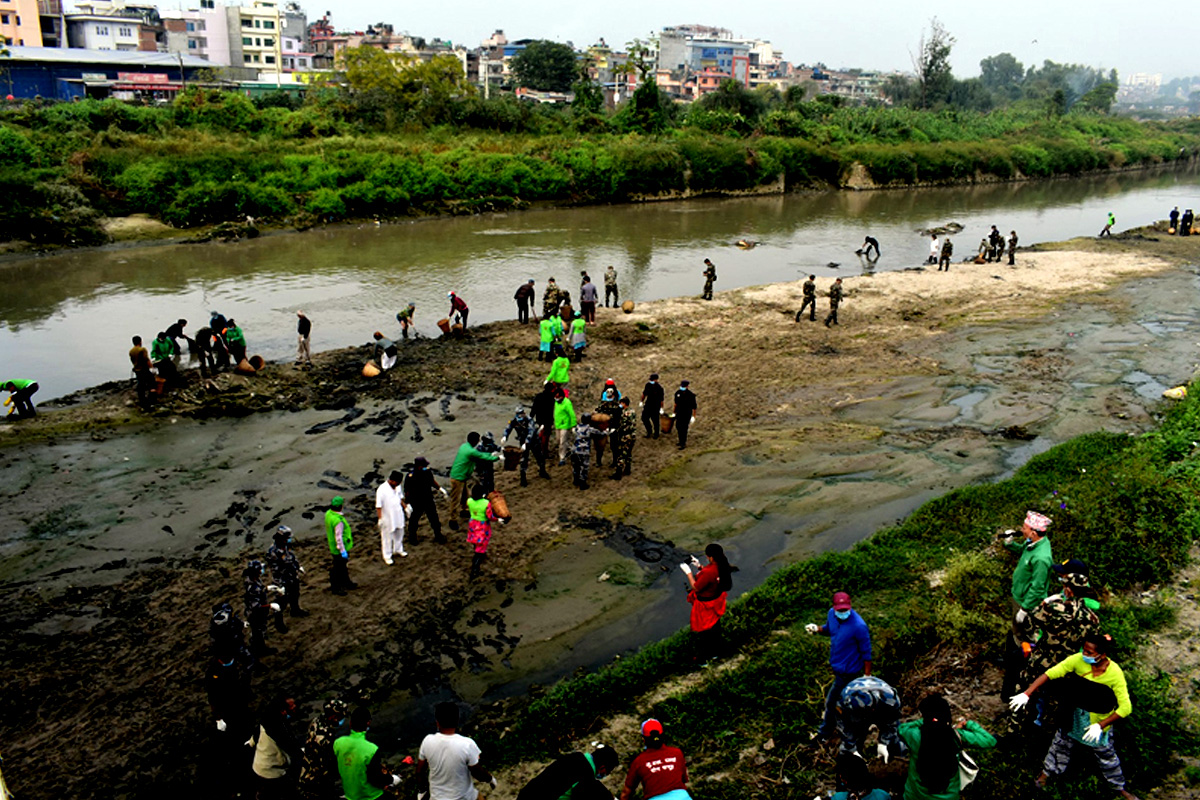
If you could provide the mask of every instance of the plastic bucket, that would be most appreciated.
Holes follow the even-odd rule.
[[[443,334],[449,334],[451,327],[450,320],[446,318],[438,320],[437,325]]]
[[[675,416],[673,415],[665,415],[661,417],[660,421],[661,433],[669,433],[673,430]]]
[[[247,359],[243,358],[238,363],[235,368],[235,372],[245,375],[253,375],[256,371]]]
[[[522,452],[520,447],[509,445],[503,449],[503,471],[515,471],[520,461]]]
[[[635,307],[634,301],[629,300],[625,300],[622,304],[621,308],[624,313],[629,314],[633,312]]]
[[[254,355],[249,360],[249,362],[256,371],[262,370],[265,365],[265,360],[259,355]]]
[[[374,361],[369,361],[364,366],[362,370],[362,376],[366,378],[373,378],[378,376],[381,372],[381,371]]]

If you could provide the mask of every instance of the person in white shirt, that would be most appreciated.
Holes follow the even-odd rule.
[[[489,784],[494,790],[498,782],[480,762],[481,751],[473,740],[455,733],[459,722],[458,705],[448,702],[435,705],[435,716],[438,732],[425,737],[420,747],[417,768],[418,790],[419,796],[428,791],[429,800],[475,800],[479,795],[472,779]]]
[[[393,565],[393,556],[396,552],[402,557],[408,556],[403,546],[406,514],[402,484],[402,473],[393,469],[387,481],[378,487],[376,494],[376,506],[381,539],[382,555],[384,562],[389,565]]]

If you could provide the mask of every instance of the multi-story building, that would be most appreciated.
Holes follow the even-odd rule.
[[[250,5],[225,7],[230,40],[230,59],[232,65],[258,70],[262,73],[280,73],[282,69],[282,29],[283,21],[280,5],[272,0],[254,0]]]
[[[0,35],[5,45],[38,47],[42,46],[41,23],[38,3],[34,0],[0,0]]]
[[[190,55],[205,59],[216,65],[227,67],[232,65],[228,21],[228,16],[224,7],[217,7],[212,0],[201,0],[201,8],[179,9],[169,9],[163,12],[163,20],[166,31],[166,48],[168,52]]]
[[[166,49],[165,28],[156,6],[127,4],[124,0],[112,0],[112,2],[76,2],[74,11],[63,15],[69,47],[99,50],[162,52]]]
[[[45,47],[67,47],[67,42],[64,33],[64,20],[62,4],[61,0],[38,0],[37,4],[40,18],[41,40],[41,45]]]

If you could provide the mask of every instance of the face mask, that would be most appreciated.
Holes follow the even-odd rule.
[[[851,611],[847,610],[848,611],[835,611],[835,616],[838,620],[843,621],[849,619],[851,615]]]
[[[1099,660],[1099,656],[1093,657],[1081,654],[1084,662],[1090,665],[1096,664]]]

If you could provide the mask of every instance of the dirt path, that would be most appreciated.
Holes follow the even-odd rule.
[[[391,708],[376,727],[389,732],[406,722],[396,697],[487,692],[497,669],[523,673],[561,652],[559,637],[645,603],[642,589],[661,585],[653,568],[598,582],[601,572],[629,563],[572,520],[591,512],[638,524],[687,551],[714,537],[754,534],[764,519],[803,521],[809,536],[784,546],[789,558],[850,536],[820,509],[844,509],[870,491],[881,515],[951,486],[994,475],[1020,429],[1050,424],[1073,379],[1068,356],[1036,340],[1020,353],[1000,352],[1023,334],[1021,320],[1040,319],[1083,297],[1105,315],[1130,303],[1104,290],[1136,278],[1170,274],[1171,263],[1195,256],[1190,242],[1129,240],[1023,255],[1017,266],[956,266],[952,273],[902,272],[849,279],[839,327],[793,322],[801,285],[781,284],[722,293],[712,302],[678,299],[647,304],[629,315],[602,310],[587,360],[571,370],[577,409],[610,378],[636,397],[648,372],[659,371],[669,392],[686,376],[700,396],[700,411],[688,452],[681,455],[665,440],[637,443],[634,479],[577,493],[563,468],[523,489],[506,473],[500,481],[518,518],[498,535],[483,582],[466,582],[466,549],[421,543],[391,572],[373,555],[370,492],[388,470],[425,452],[443,470],[467,428],[500,431],[515,399],[528,400],[547,370],[533,358],[536,333],[510,322],[483,327],[463,341],[416,341],[404,348],[399,368],[372,382],[358,376],[364,355],[350,350],[320,354],[311,373],[281,364],[250,378],[227,375],[188,386],[147,417],[134,410],[129,388],[111,384],[68,399],[30,425],[0,426],[0,447],[5,451],[7,539],[0,539],[0,623],[10,633],[1,660],[0,741],[5,741],[5,778],[22,797],[142,796],[195,781],[203,762],[195,756],[211,725],[199,684],[209,607],[226,598],[240,606],[239,565],[269,545],[269,532],[283,519],[297,529],[308,573],[305,599],[313,614],[270,641],[281,650],[255,688],[263,699],[284,685],[306,704],[304,716],[333,692]],[[347,599],[322,593],[324,560],[319,524],[324,501],[345,492],[367,551],[351,567],[362,588]],[[959,425],[964,408],[937,400],[976,368],[955,363],[975,329],[1003,331],[990,357],[1002,365],[985,379],[1003,387]],[[1146,399],[1119,385],[1088,399],[1108,424],[1135,430],[1147,424]]]

